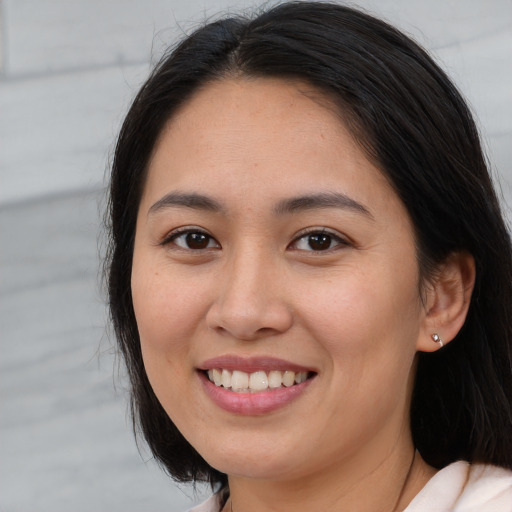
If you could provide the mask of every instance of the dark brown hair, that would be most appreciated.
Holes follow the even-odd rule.
[[[411,407],[411,426],[415,444],[427,462],[439,468],[459,459],[512,467],[512,363],[511,348],[512,264],[510,240],[487,169],[474,120],[456,88],[422,48],[393,27],[358,10],[324,2],[288,2],[250,18],[229,18],[210,23],[195,31],[161,60],[134,100],[120,132],[112,168],[109,211],[110,252],[106,261],[110,310],[116,337],[127,367],[132,388],[132,411],[135,425],[140,428],[155,457],[173,477],[181,481],[205,480],[225,486],[227,477],[209,466],[177,429],[156,398],[144,370],[130,287],[136,218],[149,159],[162,128],[180,106],[205,84],[234,74],[249,77],[276,77],[299,79],[312,85],[333,100],[357,141],[386,176],[405,205],[414,224],[421,272],[425,277],[453,251],[468,251],[476,261],[476,282],[467,320],[455,340],[434,354],[420,353]]]

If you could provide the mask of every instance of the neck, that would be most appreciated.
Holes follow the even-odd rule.
[[[427,465],[411,445],[407,450],[397,450],[370,467],[363,468],[360,462],[353,461],[338,468],[327,468],[324,472],[291,481],[268,481],[229,477],[230,498],[222,512],[289,512],[309,512],[313,510],[359,512],[402,512],[414,497],[435,473],[434,469]]]

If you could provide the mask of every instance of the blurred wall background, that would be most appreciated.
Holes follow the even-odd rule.
[[[190,489],[176,487],[151,461],[143,447],[138,454],[127,413],[126,386],[105,328],[106,314],[98,277],[100,261],[98,247],[105,171],[116,132],[132,97],[165,46],[218,12],[255,6],[257,2],[217,0],[0,0],[0,511],[85,511],[183,511],[198,498]],[[502,183],[504,195],[510,199],[512,171],[512,0],[361,0],[355,4],[389,19],[429,48],[467,96],[478,119],[493,169]]]

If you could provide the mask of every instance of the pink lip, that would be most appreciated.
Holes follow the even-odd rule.
[[[206,393],[217,406],[229,412],[242,415],[253,416],[261,415],[269,413],[283,407],[302,394],[314,379],[309,379],[301,383],[290,387],[286,387],[260,392],[246,393],[234,392],[212,383],[203,372],[197,372]]]
[[[260,371],[269,371],[273,370],[284,371],[289,370],[297,372],[303,371],[310,372],[315,370],[283,360],[269,357],[255,357],[247,358],[229,355],[225,355],[204,361],[199,368],[198,375],[205,392],[216,405],[229,412],[242,415],[254,416],[266,414],[285,406],[298,397],[306,390],[314,379],[311,378],[301,383],[292,386],[266,390],[262,392],[241,393],[232,391],[216,385],[210,381],[206,375],[204,370],[215,369],[239,370],[249,373]]]

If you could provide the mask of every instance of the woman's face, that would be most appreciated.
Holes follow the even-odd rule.
[[[132,273],[132,293],[145,367],[156,396],[180,431],[212,466],[230,475],[278,479],[296,478],[364,458],[383,458],[396,443],[410,442],[408,411],[417,342],[422,335],[424,313],[419,294],[419,276],[412,225],[405,208],[382,174],[366,159],[326,99],[303,84],[266,79],[217,81],[198,92],[166,126],[155,148],[138,214]]]

